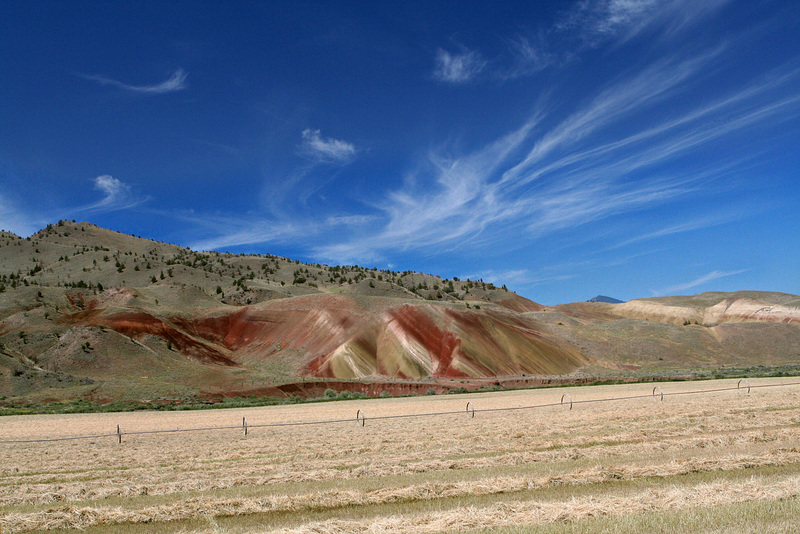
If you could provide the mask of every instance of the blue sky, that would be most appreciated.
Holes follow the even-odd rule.
[[[206,250],[271,253],[312,262],[361,265],[494,281],[546,305],[577,301],[604,294],[623,299],[718,290],[760,289],[800,293],[800,5],[796,1],[618,0],[551,2],[135,2],[119,8],[116,3],[7,1],[0,4],[0,227],[26,236],[59,219],[83,220],[127,233]]]

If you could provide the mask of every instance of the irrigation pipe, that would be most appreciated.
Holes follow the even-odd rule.
[[[478,413],[487,413],[507,411],[528,410],[555,407],[572,409],[574,405],[654,398],[663,401],[663,397],[686,395],[707,394],[728,391],[749,392],[753,389],[760,388],[798,386],[800,382],[751,385],[747,379],[743,379],[734,387],[730,387],[678,392],[664,392],[657,385],[650,394],[624,396],[596,399],[574,400],[567,394],[562,395],[561,400],[557,402],[534,405],[499,408],[476,409],[472,402],[468,402],[466,406],[467,417],[471,419]],[[244,418],[242,424],[210,427],[198,427],[178,429],[122,431],[118,424],[116,432],[110,433],[52,438],[42,438],[18,440],[0,440],[0,444],[18,444],[67,441],[116,437],[121,444],[121,436],[194,432],[218,430],[243,430],[247,436],[247,430],[255,428],[273,428],[329,424],[353,423],[353,418],[343,419],[273,423],[251,424]],[[371,421],[454,415],[464,416],[464,410],[378,416],[370,417]],[[365,426],[366,417],[363,411],[358,409],[355,421],[359,427]]]

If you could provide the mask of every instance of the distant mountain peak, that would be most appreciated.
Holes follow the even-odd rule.
[[[623,303],[624,301],[614,298],[602,295],[599,295],[587,301],[588,302],[614,303],[613,304]]]

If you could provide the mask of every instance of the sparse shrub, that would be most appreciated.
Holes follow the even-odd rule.
[[[365,398],[366,396],[365,394],[358,392],[352,392],[348,390],[344,390],[339,393],[337,397],[340,399],[356,399]]]

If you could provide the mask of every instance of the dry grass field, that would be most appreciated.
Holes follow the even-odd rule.
[[[655,385],[623,385],[353,401],[233,410],[4,417],[0,421],[0,441],[114,432],[119,423],[123,432],[240,425],[244,416],[251,427],[246,437],[241,429],[155,434],[123,435],[121,444],[113,437],[43,443],[0,444],[0,532],[9,533],[33,531],[138,532],[424,533],[435,532],[800,532],[800,386],[753,388],[749,394],[727,391],[703,394],[671,395],[680,392],[736,387],[737,380],[658,384],[666,395],[662,402],[646,398],[591,403],[582,401],[649,394]],[[572,411],[557,405],[534,409],[491,411],[559,402],[565,392],[575,401]],[[347,422],[259,428],[251,425],[339,420]],[[797,381],[783,378],[750,380],[752,386]],[[421,417],[371,418],[452,411],[458,414]],[[364,427],[357,426],[354,416],[359,408],[367,415]],[[464,410],[467,401],[474,403],[475,418],[468,418]]]

